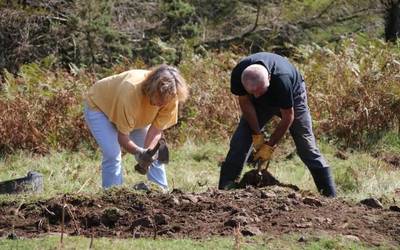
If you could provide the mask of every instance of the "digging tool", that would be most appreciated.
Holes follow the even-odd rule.
[[[146,153],[148,157],[154,160],[157,160],[166,165],[169,161],[169,150],[167,146],[166,142],[164,138],[161,138],[153,149],[147,151]],[[149,162],[146,167],[141,166],[138,164],[135,165],[135,170],[139,172],[141,174],[146,174],[148,170],[150,165],[153,162]]]
[[[257,170],[257,173],[260,175],[262,175],[262,171],[263,169],[266,170],[268,169],[270,162],[270,160],[266,161],[264,161],[259,160],[255,162],[257,163],[256,164],[255,166]]]

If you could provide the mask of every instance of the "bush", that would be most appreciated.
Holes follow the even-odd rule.
[[[17,76],[15,76],[5,71],[5,81],[0,92],[0,136],[2,139],[0,142],[0,154],[9,153],[19,149],[31,151],[37,153],[46,153],[51,149],[65,149],[74,150],[78,149],[82,142],[86,142],[89,137],[82,115],[82,95],[89,84],[94,80],[90,74],[75,76],[62,70],[57,70],[53,71],[45,68],[37,64],[33,63],[22,66]]]
[[[376,137],[399,126],[400,102],[400,91],[398,77],[400,71],[399,50],[395,45],[386,44],[379,40],[367,42],[363,41],[345,40],[341,45],[333,49],[313,46],[299,48],[297,58],[303,59],[298,65],[306,79],[309,95],[309,103],[313,116],[317,136],[325,136],[341,140],[349,146],[364,146],[369,140],[364,139]],[[43,153],[53,149],[77,150],[82,143],[92,144],[93,140],[84,123],[82,112],[82,96],[90,85],[94,83],[96,76],[71,64],[71,72],[55,68],[51,59],[48,58],[41,63],[33,63],[22,66],[17,75],[6,72],[0,93],[0,152],[5,153],[20,149]],[[240,110],[235,98],[230,92],[230,73],[240,56],[228,53],[209,53],[202,57],[185,52],[180,64],[178,65],[191,90],[189,101],[181,106],[178,124],[167,131],[167,139],[176,144],[184,142],[188,139],[202,141],[213,139],[221,140],[230,137],[240,117]],[[103,69],[99,78],[134,68],[149,68],[141,59],[133,62],[126,61],[108,69]]]
[[[305,76],[309,94],[309,103],[319,132],[341,139],[349,146],[365,146],[367,137],[381,134],[398,127],[400,123],[400,89],[398,72],[400,72],[400,51],[398,45],[385,44],[380,40],[369,41],[348,39],[335,48],[312,46],[303,47],[301,53],[304,60],[300,66]]]

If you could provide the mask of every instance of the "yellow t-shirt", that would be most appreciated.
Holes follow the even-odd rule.
[[[176,124],[178,116],[178,99],[173,100],[163,107],[154,106],[150,104],[150,98],[146,96],[142,93],[142,83],[149,71],[145,70],[131,70],[102,79],[96,82],[89,90],[86,97],[86,101],[91,109],[98,110],[104,113],[122,134],[129,134],[133,129],[142,128],[152,124],[157,128],[163,130]]]

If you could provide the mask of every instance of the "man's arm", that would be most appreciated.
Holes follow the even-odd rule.
[[[255,109],[253,103],[252,103],[249,95],[243,95],[245,96],[240,96],[238,97],[239,103],[242,113],[244,117],[245,118],[254,134],[260,134],[261,132]]]
[[[286,109],[280,109],[281,115],[281,120],[275,130],[272,134],[267,144],[272,147],[278,143],[279,141],[284,135],[291,125],[294,119],[294,111],[293,106],[292,108]]]

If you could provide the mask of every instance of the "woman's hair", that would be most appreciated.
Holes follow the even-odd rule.
[[[188,88],[185,81],[176,68],[174,67],[163,64],[155,68],[149,73],[144,81],[143,85],[142,90],[144,94],[150,97],[158,93],[161,98],[173,98],[177,97],[180,102],[184,102],[188,96]]]

